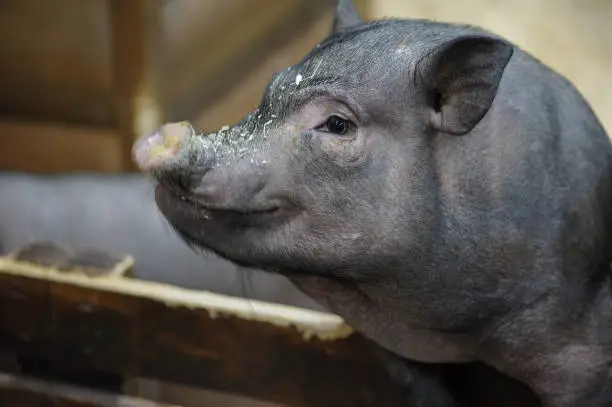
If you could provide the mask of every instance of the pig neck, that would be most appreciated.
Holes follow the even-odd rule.
[[[442,223],[438,243],[432,245],[426,262],[422,257],[418,267],[405,266],[384,271],[376,281],[364,282],[350,282],[303,274],[287,275],[298,287],[365,335],[391,351],[413,360],[435,363],[467,362],[481,360],[483,336],[495,329],[495,324],[512,313],[512,303],[524,306],[540,298],[539,294],[517,282],[523,279],[521,274],[513,271],[515,267],[529,269],[529,264],[508,264],[502,271],[496,258],[487,253],[497,252],[496,242],[488,242],[486,247],[477,241],[474,233],[457,233],[457,228],[449,226],[457,222],[450,213]],[[513,255],[518,259],[533,259],[535,255],[529,244],[514,248]],[[547,289],[546,285],[541,285],[542,289]]]
[[[420,292],[406,289],[400,278],[392,278],[365,284],[353,284],[316,276],[300,274],[289,277],[299,288],[333,312],[339,315],[350,325],[385,348],[410,359],[425,362],[438,363],[474,361],[478,359],[471,347],[476,341],[479,330],[473,329],[474,315],[467,315],[473,311],[464,305],[468,301],[454,300],[451,291],[435,290],[433,286]],[[419,284],[424,287],[431,284]]]

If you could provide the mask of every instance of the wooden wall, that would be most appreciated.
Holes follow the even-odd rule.
[[[0,169],[45,172],[87,171],[118,172],[133,170],[129,151],[134,138],[152,131],[164,121],[193,120],[209,128],[218,127],[218,123],[243,116],[260,96],[273,68],[277,69],[297,60],[329,32],[332,0],[234,0],[230,1],[210,0],[3,0],[0,4],[0,25],[4,34],[0,38]]]
[[[164,121],[189,119],[202,129],[214,129],[237,120],[256,105],[272,73],[296,61],[329,32],[334,0],[129,0],[3,0],[0,4],[0,56],[0,170],[20,170],[42,172],[86,171],[119,172],[133,170],[129,150],[135,137],[153,130]],[[608,0],[468,0],[450,3],[445,0],[361,0],[356,2],[366,17],[402,16],[446,20],[481,25],[508,37],[571,79],[587,98],[608,130],[612,129],[612,93],[606,91],[612,66],[612,5]]]

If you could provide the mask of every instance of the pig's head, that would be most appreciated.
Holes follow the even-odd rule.
[[[290,275],[307,273],[338,280],[372,280],[385,270],[395,273],[398,269],[427,267],[440,223],[440,208],[432,146],[439,137],[455,138],[469,133],[483,118],[492,105],[502,74],[513,52],[512,46],[500,39],[468,27],[463,31],[432,23],[397,21],[362,22],[350,2],[339,2],[332,35],[297,64],[273,76],[259,108],[234,125],[210,134],[199,134],[186,122],[165,125],[155,134],[137,141],[133,153],[140,167],[157,179],[156,199],[161,212],[186,241],[240,264]]]

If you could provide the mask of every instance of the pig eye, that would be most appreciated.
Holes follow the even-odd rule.
[[[351,126],[351,122],[345,118],[335,115],[329,117],[323,126],[324,130],[334,134],[343,135],[347,133]]]

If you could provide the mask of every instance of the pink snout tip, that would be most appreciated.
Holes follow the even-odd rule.
[[[142,137],[135,142],[132,149],[132,156],[134,161],[142,171],[149,171],[161,166],[168,164],[179,158],[183,142],[196,133],[188,121],[172,123],[164,124],[155,133],[148,135]]]

